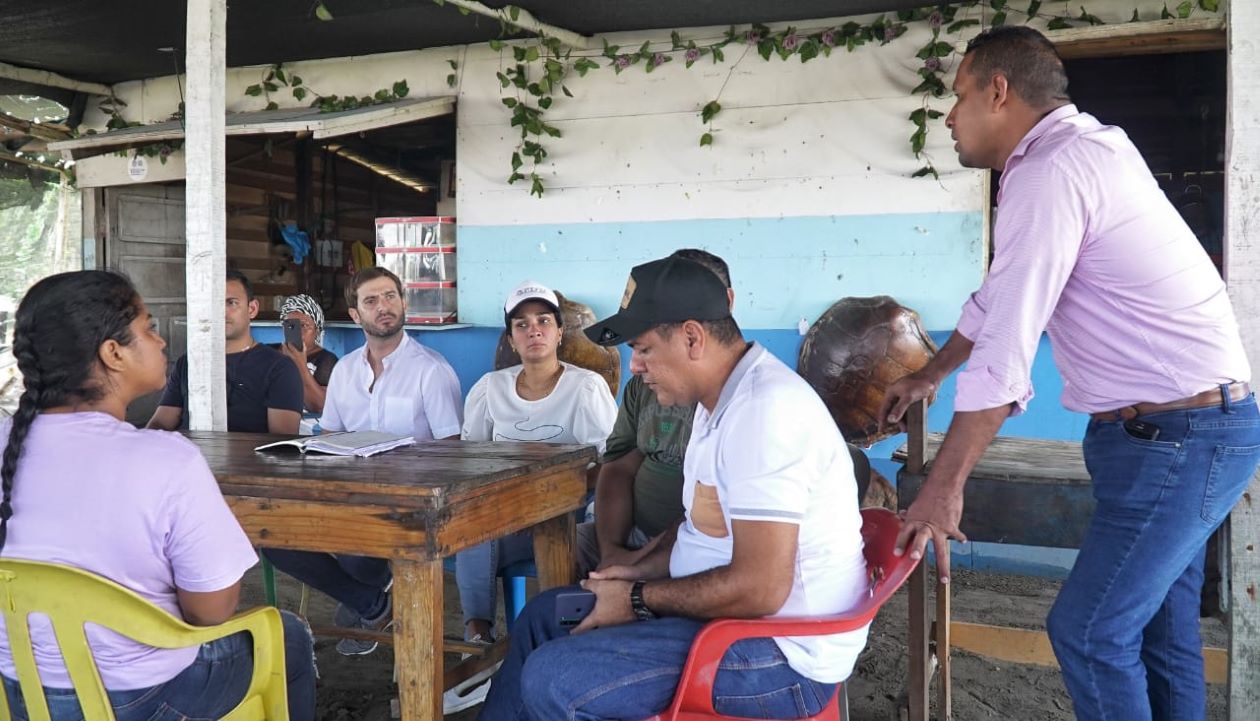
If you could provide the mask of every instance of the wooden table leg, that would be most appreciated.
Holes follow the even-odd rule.
[[[394,647],[398,680],[401,717],[402,721],[440,721],[443,717],[442,693],[443,689],[443,570],[441,558],[430,561],[393,560]]]
[[[536,564],[540,589],[546,589],[559,586],[570,585],[576,582],[576,570],[575,541],[576,522],[573,512],[566,512],[561,515],[533,526],[533,538]]]
[[[951,623],[951,596],[950,585],[937,583],[936,591],[935,653],[939,663],[938,716],[942,721],[952,721],[951,651],[950,627]]]
[[[910,656],[909,681],[909,721],[927,721],[929,710],[929,695],[931,672],[928,629],[930,623],[928,606],[927,559],[920,562],[909,578],[908,586],[909,600],[909,620],[908,637]]]

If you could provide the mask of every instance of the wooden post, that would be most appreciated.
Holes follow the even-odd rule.
[[[927,721],[929,714],[929,696],[932,671],[929,631],[931,610],[928,603],[929,577],[926,556],[911,574],[908,585],[909,601],[909,614],[908,637],[910,659],[908,691],[909,695],[909,721]],[[919,475],[926,475],[927,454],[926,401],[918,401],[909,407],[906,414],[907,436],[907,473]]]
[[[1252,368],[1260,368],[1260,243],[1256,233],[1260,225],[1260,200],[1255,191],[1260,185],[1260,72],[1260,48],[1254,40],[1260,31],[1260,3],[1236,1],[1229,4],[1227,60],[1228,90],[1226,156],[1224,271],[1234,309]],[[1260,508],[1260,477],[1253,479],[1245,495],[1228,520],[1229,572],[1229,718],[1235,721],[1249,721],[1260,718],[1260,586]]]
[[[443,688],[443,571],[441,559],[430,561],[395,560],[391,562],[394,579],[393,599],[394,611],[395,666],[398,671],[399,700],[402,721],[437,721],[443,718],[442,692]]]
[[[936,615],[935,632],[933,638],[939,673],[938,686],[938,718],[944,721],[952,721],[952,690],[951,637],[952,616],[951,611],[951,589],[949,584],[938,583],[936,587]],[[941,561],[938,557],[938,569]]]
[[[186,269],[188,385],[188,408],[190,428],[194,430],[227,430],[224,321],[224,274],[226,267],[225,46],[226,0],[188,0],[186,52],[187,80],[186,113]]]
[[[576,522],[573,512],[567,512],[562,515],[534,526],[533,535],[536,565],[540,590],[573,584],[576,580],[575,549],[575,536]]]

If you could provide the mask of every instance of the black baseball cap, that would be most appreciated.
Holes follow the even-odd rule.
[[[731,316],[727,289],[715,273],[700,263],[682,258],[672,256],[634,267],[631,271],[618,313],[585,329],[588,338],[599,345],[608,346],[624,343],[661,324],[682,322],[688,320],[707,321],[724,319]]]

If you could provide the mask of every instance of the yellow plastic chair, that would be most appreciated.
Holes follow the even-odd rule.
[[[255,650],[252,680],[242,702],[223,718],[231,721],[288,720],[283,632],[280,613],[273,607],[256,608],[215,627],[198,627],[187,624],[129,590],[105,578],[72,567],[39,562],[4,559],[0,561],[0,601],[20,686],[31,721],[48,721],[50,716],[37,671],[27,621],[29,613],[42,613],[49,618],[85,718],[114,721],[114,714],[87,642],[84,625],[91,622],[158,649],[193,647],[243,631],[250,632]],[[6,694],[0,691],[0,720],[12,718]]]

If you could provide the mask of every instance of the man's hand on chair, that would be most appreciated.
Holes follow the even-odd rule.
[[[966,538],[959,528],[963,506],[963,493],[942,493],[930,491],[926,485],[903,515],[904,524],[896,542],[896,556],[908,552],[914,558],[924,559],[927,542],[932,541],[935,552],[939,579],[941,583],[948,583],[950,578],[949,555],[949,539],[967,542]]]
[[[937,384],[924,378],[918,373],[913,373],[899,379],[887,388],[877,415],[880,431],[889,428],[896,428],[903,433],[906,429],[905,414],[910,405],[918,401],[932,397],[937,390]]]

